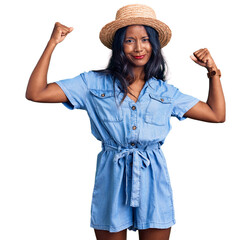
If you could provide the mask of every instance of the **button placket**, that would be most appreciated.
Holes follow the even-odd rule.
[[[131,131],[132,139],[135,139],[137,136],[137,130],[136,132],[137,128],[137,108],[135,103],[130,102],[129,105],[129,106],[131,110]],[[132,143],[131,146],[134,146]]]

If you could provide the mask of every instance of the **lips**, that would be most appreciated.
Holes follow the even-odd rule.
[[[140,55],[142,56],[132,56],[136,59],[143,59],[145,55]]]

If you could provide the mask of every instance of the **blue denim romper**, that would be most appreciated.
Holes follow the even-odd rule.
[[[152,228],[168,228],[176,223],[174,211],[173,196],[166,160],[161,148],[164,141],[171,128],[170,117],[174,116],[181,120],[185,119],[184,114],[200,100],[180,92],[178,88],[154,77],[148,80],[145,84],[136,103],[127,96],[119,108],[119,104],[123,96],[122,87],[118,79],[115,80],[115,96],[113,90],[113,82],[110,75],[103,75],[90,71],[84,72],[73,78],[55,81],[63,90],[69,101],[62,104],[69,109],[79,109],[86,110],[90,119],[92,133],[97,140],[101,141],[102,148],[97,157],[96,170],[91,207],[90,227],[111,232],[117,232],[125,229],[134,230]]]

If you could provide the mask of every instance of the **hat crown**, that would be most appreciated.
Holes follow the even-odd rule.
[[[121,8],[117,11],[116,16],[116,20],[131,18],[140,17],[147,18],[151,18],[156,19],[156,15],[153,9],[146,5],[140,4],[131,4],[133,5],[128,5]]]
[[[142,25],[151,27],[157,31],[159,40],[161,48],[167,45],[171,38],[172,33],[169,27],[163,22],[157,19],[155,12],[152,8],[146,5],[142,4],[130,4],[132,5],[127,5],[121,8],[117,11],[115,20],[105,25],[101,30],[99,36],[102,43],[108,48],[112,49],[113,40],[117,30],[127,26],[134,25]]]

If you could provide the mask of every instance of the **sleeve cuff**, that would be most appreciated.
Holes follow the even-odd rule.
[[[67,98],[68,98],[68,102],[62,102],[62,104],[66,107],[71,110],[79,108],[79,105],[78,104],[74,99],[70,93],[67,89],[63,84],[62,82],[58,81],[54,83],[57,83],[59,85],[64,92]]]
[[[185,118],[188,118],[183,115],[189,110],[200,101],[199,99],[195,98],[184,110],[179,112],[177,118],[181,121],[187,119]]]

